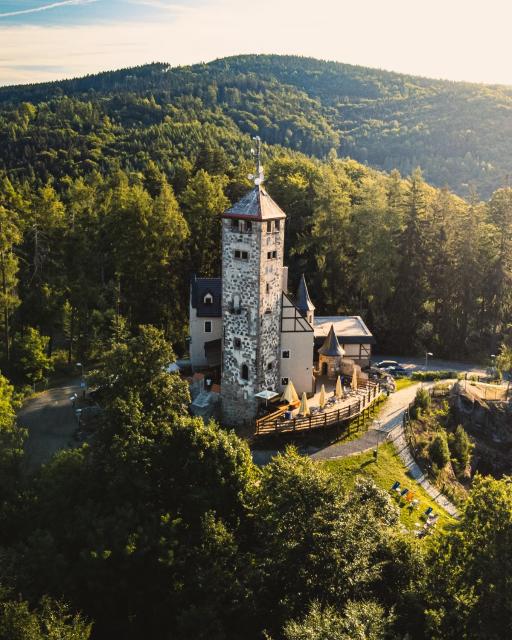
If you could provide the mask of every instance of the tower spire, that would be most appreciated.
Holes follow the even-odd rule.
[[[251,149],[256,157],[256,175],[250,175],[249,178],[253,180],[256,186],[261,185],[264,181],[264,173],[263,166],[261,162],[261,140],[260,136],[254,136],[252,140],[255,140],[257,144],[256,149]]]

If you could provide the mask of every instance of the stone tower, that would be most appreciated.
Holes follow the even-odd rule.
[[[223,424],[234,426],[249,424],[256,416],[259,401],[255,394],[266,389],[278,391],[280,380],[280,342],[285,214],[271,198],[262,186],[263,176],[261,165],[258,160],[258,176],[255,180],[256,186],[223,214],[222,227],[222,285],[223,349],[221,388]]]

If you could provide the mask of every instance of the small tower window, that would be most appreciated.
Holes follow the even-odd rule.
[[[288,350],[283,350],[282,353],[282,358],[285,359],[289,359],[290,357],[290,351]]]
[[[237,219],[232,219],[231,223],[231,227],[233,231],[239,231],[240,229],[239,220]]]
[[[289,378],[287,377],[282,377],[281,380],[281,385],[284,386],[288,385],[289,381]]]
[[[270,371],[273,369],[273,363],[272,361],[267,363],[267,370]]]
[[[242,343],[241,338],[237,337],[235,337],[234,340],[234,348],[238,350],[241,349],[242,345]]]
[[[266,283],[266,294],[269,294],[270,292],[270,287],[269,283]]]
[[[208,293],[204,295],[203,301],[205,305],[212,305],[213,303],[213,295],[210,293]]]
[[[272,221],[268,221],[267,224],[267,233],[271,233],[272,231]]]
[[[244,380],[248,380],[249,378],[249,370],[247,365],[245,364],[243,364],[241,368],[241,378]]]
[[[246,221],[245,224],[245,229],[248,233],[252,232],[252,222],[250,221]]]
[[[248,260],[248,252],[246,251],[240,250],[236,250],[235,249],[234,254],[235,259],[244,260]]]
[[[275,226],[275,231],[279,231],[280,229],[280,220],[275,220],[274,224]]]
[[[212,331],[212,322],[210,321],[205,321],[204,324],[204,329],[205,333],[211,333]]]

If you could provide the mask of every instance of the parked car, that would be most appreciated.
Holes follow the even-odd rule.
[[[387,369],[390,367],[402,366],[396,361],[388,360],[383,360],[375,365],[377,368],[382,369]]]

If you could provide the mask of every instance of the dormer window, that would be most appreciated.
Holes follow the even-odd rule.
[[[212,305],[213,303],[213,295],[210,293],[206,293],[203,299],[203,303],[206,305]]]

